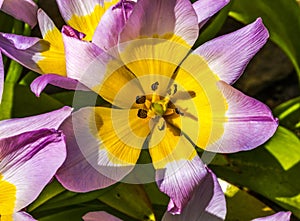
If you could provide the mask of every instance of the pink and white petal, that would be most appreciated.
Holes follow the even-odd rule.
[[[153,128],[151,137],[149,143],[149,150],[156,173],[156,181],[159,189],[170,197],[170,201],[168,205],[168,211],[172,214],[180,214],[191,198],[197,186],[202,180],[207,173],[205,166],[197,154],[192,144],[177,130],[165,122],[158,122]]]
[[[1,105],[2,98],[4,87],[4,69],[2,55],[1,50],[0,49],[0,103]]]
[[[17,118],[0,121],[0,139],[7,137],[14,136],[25,132],[42,129],[43,128],[51,128],[58,129],[58,128],[67,117],[71,114],[72,110],[72,108],[66,106],[62,108],[54,111],[39,115],[22,118]]]
[[[273,215],[266,217],[258,218],[251,220],[254,221],[289,221],[292,213],[288,211],[289,212],[279,212]]]
[[[68,25],[85,34],[86,34],[85,40],[89,41],[92,40],[95,30],[100,20],[106,9],[117,2],[118,0],[107,1],[101,0],[78,1],[74,0],[57,0],[57,3],[62,16]]]
[[[167,212],[163,215],[162,221],[197,221],[201,220],[205,221],[207,220],[212,221],[216,221],[225,220],[226,212],[226,204],[225,197],[218,182],[217,178],[212,171],[208,170],[207,175],[203,179],[197,186],[193,195],[181,214],[173,215]]]
[[[131,1],[123,1],[121,2],[115,6],[110,7],[104,14],[101,19],[95,31],[92,41],[94,43],[99,47],[105,50],[107,50],[117,45],[118,44],[119,36],[120,33],[123,29],[124,25],[132,11],[135,3]]]
[[[127,107],[130,101],[130,108],[132,104],[132,94],[134,97],[134,103],[136,98],[137,94],[142,94],[140,88],[138,88],[138,82],[135,77],[122,62],[120,59],[114,57],[101,49],[93,43],[80,40],[74,37],[68,36],[69,32],[65,33],[65,28],[63,28],[63,36],[65,44],[67,67],[67,71],[68,77],[74,79],[100,95],[109,102],[119,107]],[[131,93],[128,100],[128,94],[125,95],[120,92],[120,88],[127,90],[127,92]],[[115,95],[121,95],[117,98]],[[137,92],[135,95],[132,91]],[[129,89],[129,85],[133,87]]]
[[[62,16],[65,21],[68,22],[74,15],[83,16],[91,14],[94,10],[94,8],[98,5],[102,5],[104,4],[104,0],[92,0],[84,1],[66,0],[57,0],[57,3]]]
[[[66,152],[64,136],[62,133],[55,130],[42,129],[35,131],[27,132],[13,137],[5,138],[0,140],[0,156],[1,160],[0,165],[1,181],[6,183],[6,187],[10,189],[0,196],[2,196],[1,202],[9,200],[7,203],[9,209],[0,215],[8,215],[18,211],[27,206],[36,199],[42,190],[54,176],[57,170],[62,164],[66,157]],[[11,185],[16,188],[12,190]],[[14,202],[10,201],[14,198]]]
[[[141,38],[142,37],[157,37],[165,39],[172,38],[176,41],[192,46],[197,38],[199,30],[197,20],[197,16],[190,1],[186,0],[170,0],[166,1],[154,0],[139,0],[135,6],[132,13],[127,22],[120,36],[120,42],[124,42]]]
[[[67,75],[70,78],[76,79],[87,87],[92,88],[100,84],[103,78],[106,71],[106,65],[110,58],[104,51],[94,44],[90,42],[80,40],[76,38],[66,35],[70,32],[66,32],[63,27],[63,37],[65,48],[66,57]],[[95,71],[87,71],[91,69],[91,68]]]
[[[2,5],[4,1],[5,0],[0,0],[0,8],[1,10]]]
[[[90,89],[83,85],[79,82],[76,80],[58,75],[54,74],[45,74],[47,75],[42,75],[38,77],[31,83],[30,87],[32,92],[35,93],[35,94],[38,98],[42,92],[48,84],[49,84],[66,89],[71,90],[75,90],[90,91]]]
[[[65,57],[62,39],[61,35],[59,31],[55,29],[56,30],[50,34],[45,36],[52,36],[48,38],[51,42],[37,38],[23,36],[11,34],[0,33],[0,48],[4,54],[20,63],[24,66],[34,71],[42,74],[45,73],[54,73],[59,74],[65,76],[66,74],[65,61]],[[58,36],[55,40],[53,36]],[[53,44],[54,41],[56,42]]]
[[[266,105],[255,99],[247,96],[224,82],[218,82],[218,86],[225,98],[228,106],[225,117],[225,119],[220,118],[219,120],[217,116],[212,120],[217,123],[223,123],[224,127],[224,132],[220,139],[206,147],[205,149],[213,152],[230,153],[249,150],[253,149],[267,141],[275,132],[278,126],[278,120],[274,118],[270,109]]]
[[[122,221],[122,220],[104,211],[101,211],[97,212],[90,212],[86,214],[82,217],[84,221]]]
[[[58,172],[57,177],[64,187],[72,191],[79,192],[86,192],[106,187],[121,180],[134,168],[135,164],[139,157],[141,145],[139,149],[128,146],[124,139],[130,142],[138,142],[132,138],[130,127],[124,126],[123,122],[129,120],[123,116],[128,113],[125,111],[123,115],[122,110],[115,110],[122,112],[119,116],[111,113],[111,108],[89,107],[81,109],[73,114],[72,117],[68,118],[61,127],[67,138],[67,158],[65,162]],[[117,123],[119,127],[116,129],[114,124]],[[140,124],[133,124],[136,126],[140,126]]]
[[[87,192],[107,187],[117,182],[116,180],[111,179],[100,172],[88,161],[81,151],[81,149],[78,145],[73,129],[72,119],[68,118],[63,124],[60,129],[63,131],[66,136],[67,153],[67,157],[64,163],[61,167],[57,172],[56,177],[59,182],[67,189],[71,191],[80,192]],[[97,153],[94,154],[97,155]]]
[[[38,7],[33,0],[4,0],[1,7],[1,2],[0,5],[1,10],[10,15],[18,19],[27,23],[33,28],[37,23],[37,13]]]
[[[42,69],[36,64],[39,60],[43,59],[40,53],[49,49],[49,43],[41,39],[33,37],[28,37],[19,35],[3,33],[0,33],[0,48],[3,54],[4,54],[10,58],[15,60],[24,66],[34,71],[39,73],[43,73]]]
[[[213,191],[213,195],[207,206],[206,206],[204,214],[202,214],[203,220],[209,220],[209,218],[214,217],[215,220],[225,220],[226,214],[227,213],[226,202],[225,196],[220,185],[216,176],[209,168],[208,170],[209,174],[207,175],[205,181],[204,179],[203,184],[201,183],[201,190],[199,190],[202,194],[204,193],[205,194],[211,190]],[[206,185],[206,187],[210,190],[204,191],[206,190],[202,190],[202,185]],[[202,197],[197,198],[200,199],[202,199]],[[214,182],[213,183],[213,184],[210,183]],[[206,195],[202,196],[206,196],[208,195]]]
[[[55,29],[57,29],[58,30],[54,23],[51,19],[42,9],[38,9],[37,14],[39,26],[39,28],[44,39],[47,34]]]
[[[35,219],[29,214],[25,212],[21,211],[22,212],[18,212],[13,214],[5,215],[1,215],[1,220],[4,221],[38,221]]]
[[[29,214],[25,212],[21,211],[16,213],[13,215],[13,220],[16,221],[37,221],[37,220],[33,218],[30,214]]]
[[[197,54],[203,57],[207,62],[212,71],[222,80],[229,84],[232,84],[241,76],[247,65],[252,58],[263,46],[266,42],[269,36],[268,32],[262,22],[262,18],[258,18],[256,21],[232,33],[216,38],[205,43],[196,49],[193,53]]]
[[[189,201],[197,185],[203,177],[204,173],[204,166],[199,157],[197,155],[194,159],[190,160],[183,160],[178,162],[174,161],[167,164],[165,170],[157,170],[156,175],[157,182],[159,189],[170,197],[170,201],[168,205],[168,211],[172,214],[180,214]]]
[[[55,45],[56,44],[59,42],[58,39],[59,36],[61,39],[61,34],[57,27],[56,27],[54,23],[48,15],[41,9],[39,9],[38,12],[38,17],[39,27],[42,35],[44,39],[49,41],[50,42]],[[82,33],[68,26],[64,26],[64,31],[69,33],[67,34],[70,36],[75,37],[81,40],[82,39],[86,36]],[[58,45],[58,47],[61,47],[61,45]]]
[[[198,38],[199,30],[197,19],[197,15],[190,1],[186,0],[178,0],[176,1],[175,12],[175,19],[176,21],[175,26],[175,30],[174,32],[176,36],[178,36],[184,40],[188,45],[193,46],[193,45],[197,39]]]
[[[63,27],[63,31],[67,36],[75,38],[80,40],[84,40],[83,39],[85,36],[85,34],[76,30],[77,29],[73,29],[72,27],[66,25],[64,26]]]
[[[203,27],[206,22],[215,14],[220,10],[226,5],[228,4],[230,0],[215,0],[212,4],[211,0],[197,0],[197,1],[193,3],[193,6],[198,18],[199,28]]]
[[[40,8],[38,11],[38,21],[40,29],[42,35],[44,40],[48,42],[49,46],[48,50],[43,51],[39,56],[42,58],[36,59],[37,63],[40,67],[44,73],[54,73],[62,75],[62,76],[66,76],[66,71],[64,47],[61,31],[56,27],[54,23],[48,15]]]

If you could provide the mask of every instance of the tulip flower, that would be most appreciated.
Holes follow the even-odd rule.
[[[33,28],[37,23],[36,12],[37,14],[38,7],[33,0],[0,0],[0,9],[4,12],[14,17],[27,23]]]
[[[212,14],[200,12],[209,9],[209,1],[196,8],[187,0],[178,1],[174,0],[140,0],[135,5],[119,37],[118,45],[111,53],[99,52],[99,47],[92,42],[84,42],[67,33],[62,34],[66,52],[67,70],[73,72],[81,83],[97,93],[112,105],[109,107],[85,107],[76,112],[60,128],[66,133],[68,157],[56,176],[66,188],[73,191],[84,192],[106,187],[126,177],[135,166],[144,147],[149,151],[156,174],[155,179],[160,190],[170,197],[168,211],[173,214],[180,214],[189,201],[193,192],[207,175],[207,170],[197,153],[195,148],[218,153],[230,153],[249,150],[257,147],[269,139],[276,130],[278,123],[267,106],[235,89],[230,85],[238,79],[253,56],[265,43],[269,35],[260,18],[243,28],[234,32],[209,41],[192,52],[191,48],[198,37],[199,28]],[[224,1],[218,1],[219,7],[224,6]]]
[[[3,93],[4,85],[4,71],[3,62],[1,50],[0,51],[0,104],[1,102]]]
[[[0,49],[2,53],[22,64],[24,66],[40,74],[50,74],[41,76],[37,84],[39,85],[40,91],[35,93],[38,95],[41,93],[41,87],[45,87],[48,83],[68,89],[75,89],[78,84],[77,80],[72,73],[67,73],[66,68],[65,51],[61,33],[52,21],[42,9],[39,9],[36,16],[43,39],[6,33],[0,33]],[[56,0],[62,16],[68,26],[65,27],[65,32],[84,41],[92,41],[104,50],[113,46],[117,38],[118,32],[122,29],[134,3],[133,1],[105,0],[90,0],[84,1],[66,0]],[[111,20],[115,17],[120,17],[119,21],[123,20],[117,26],[110,26]],[[83,86],[81,90],[86,90]],[[111,40],[107,38],[108,34]]]
[[[62,164],[66,157],[65,139],[61,131],[56,130],[62,122],[71,112],[71,108],[65,107],[62,109],[39,115],[25,118],[12,119],[0,121],[0,211],[1,220],[36,220],[22,210],[36,199],[43,189],[54,176],[57,170]]]

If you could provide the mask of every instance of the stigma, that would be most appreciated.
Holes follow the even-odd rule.
[[[178,108],[172,103],[171,98],[172,96],[176,94],[178,89],[177,84],[175,84],[171,85],[166,94],[164,97],[157,94],[157,90],[159,86],[159,82],[156,82],[150,85],[152,92],[150,95],[140,95],[136,96],[136,104],[139,105],[140,109],[138,109],[137,115],[139,118],[146,119],[146,118],[153,119],[159,117],[164,117],[169,116],[175,114],[178,116],[184,116],[184,109],[183,111]],[[190,98],[194,98],[196,96],[195,92],[191,91],[192,92],[189,91]]]

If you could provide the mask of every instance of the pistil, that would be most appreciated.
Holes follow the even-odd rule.
[[[175,114],[183,116],[185,114],[177,108],[176,107],[170,100],[173,95],[177,93],[177,85],[173,84],[168,91],[166,96],[164,97],[163,97],[156,93],[157,88],[158,89],[159,84],[160,83],[156,82],[151,85],[151,88],[153,92],[151,95],[144,96],[146,95],[136,97],[136,104],[144,104],[142,109],[138,109],[138,117],[143,118],[152,118],[168,116]],[[191,99],[192,98],[196,96],[196,95],[194,91],[188,91],[188,93]]]

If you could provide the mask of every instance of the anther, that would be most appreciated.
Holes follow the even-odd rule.
[[[143,119],[147,118],[147,111],[143,109],[139,109],[137,115],[138,117]]]
[[[172,102],[168,102],[167,107],[167,108],[174,109],[175,107],[175,106]]]
[[[177,90],[177,84],[172,85],[174,86],[174,89],[173,94],[176,94]]]
[[[173,84],[171,87],[171,89],[170,87],[167,93],[170,95],[172,95],[176,94],[177,90],[177,84]]]
[[[144,104],[146,100],[146,96],[137,96],[136,99],[136,104]]]
[[[160,83],[156,82],[152,84],[151,87],[152,90],[155,91],[158,89],[159,84]]]
[[[192,98],[196,97],[196,93],[193,91],[188,91],[189,94],[191,98]]]
[[[183,116],[185,114],[183,113],[177,108],[175,108],[175,112],[179,115]]]
[[[157,128],[161,131],[165,129],[165,122],[162,117],[161,119],[160,117],[160,119],[157,126],[159,127]]]

